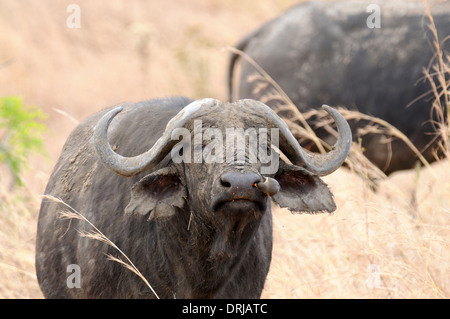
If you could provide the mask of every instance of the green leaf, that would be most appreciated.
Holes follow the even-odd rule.
[[[24,106],[22,98],[18,97],[0,97],[0,164],[6,165],[13,177],[16,184],[22,185],[22,181],[19,174],[27,167],[27,163],[29,156],[36,153],[45,154],[44,145],[42,135],[47,128],[43,122],[47,117],[39,108],[32,106]]]

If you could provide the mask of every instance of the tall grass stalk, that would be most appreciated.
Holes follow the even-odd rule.
[[[425,69],[425,75],[432,88],[435,99],[433,104],[433,108],[438,120],[437,126],[439,127],[440,136],[442,139],[441,148],[446,157],[450,159],[450,84],[450,80],[446,80],[446,75],[450,74],[450,56],[446,54],[447,64],[444,60],[444,54],[441,47],[441,44],[431,11],[431,8],[428,0],[424,0],[425,6],[425,14],[429,21],[428,28],[433,35],[432,44],[434,48],[437,62],[433,66],[439,85],[438,87],[429,71]],[[443,42],[450,40],[450,34],[444,38]],[[444,105],[442,105],[441,98],[443,101]]]
[[[114,243],[106,236],[92,223],[84,216],[62,200],[51,195],[43,195],[43,199],[48,199],[55,202],[63,205],[69,209],[69,212],[61,212],[60,215],[61,218],[72,219],[77,219],[82,220],[88,223],[94,230],[93,232],[89,233],[80,232],[81,236],[89,238],[103,242],[109,245],[118,251],[126,260],[126,262],[119,258],[114,257],[111,255],[107,254],[107,259],[113,261],[117,262],[134,273],[142,279],[156,297],[157,299],[161,299],[159,297],[147,280],[137,268],[125,253]]]

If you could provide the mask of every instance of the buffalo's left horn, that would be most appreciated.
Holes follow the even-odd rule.
[[[279,148],[293,164],[306,167],[312,173],[322,176],[330,174],[342,165],[348,154],[352,143],[352,137],[351,130],[347,122],[339,112],[326,105],[321,106],[333,117],[336,123],[338,134],[337,141],[330,152],[323,154],[318,154],[310,152],[302,148],[290,131],[286,123],[269,107],[263,103],[253,100],[248,99],[239,101],[242,107],[249,112],[263,116],[272,126],[280,128],[280,135]]]
[[[113,151],[109,143],[108,136],[108,129],[112,119],[124,108],[118,107],[113,109],[104,115],[97,124],[94,130],[94,144],[101,161],[110,169],[118,175],[127,176],[132,176],[144,171],[153,169],[170,152],[172,148],[178,141],[171,139],[172,131],[177,128],[182,127],[195,116],[199,116],[203,113],[209,113],[219,102],[214,99],[203,99],[192,102],[184,108],[174,117],[169,121],[163,134],[156,142],[151,149],[144,153],[134,157],[125,157],[120,155]]]

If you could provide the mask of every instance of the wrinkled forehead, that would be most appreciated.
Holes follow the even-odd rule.
[[[195,121],[197,124],[201,121],[202,128],[218,128],[222,130],[229,128],[261,128],[268,127],[268,122],[263,113],[261,114],[247,108],[244,102],[239,101],[232,103],[219,103],[208,111],[193,118],[186,126],[188,128],[193,128]]]

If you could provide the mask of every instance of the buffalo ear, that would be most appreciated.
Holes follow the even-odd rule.
[[[126,215],[134,215],[138,214],[143,215],[150,213],[148,220],[151,221],[156,218],[173,216],[176,212],[176,207],[182,208],[184,204],[186,196],[186,191],[177,171],[174,167],[166,167],[149,174],[133,185],[131,192],[131,199],[125,210]]]
[[[333,196],[326,184],[317,176],[309,172],[305,169],[294,165],[288,165],[284,163],[280,163],[280,168],[275,177],[280,186],[280,191],[276,194],[272,196],[272,199],[280,205],[280,207],[286,207],[293,212],[315,213],[324,212],[333,212],[336,208]]]

